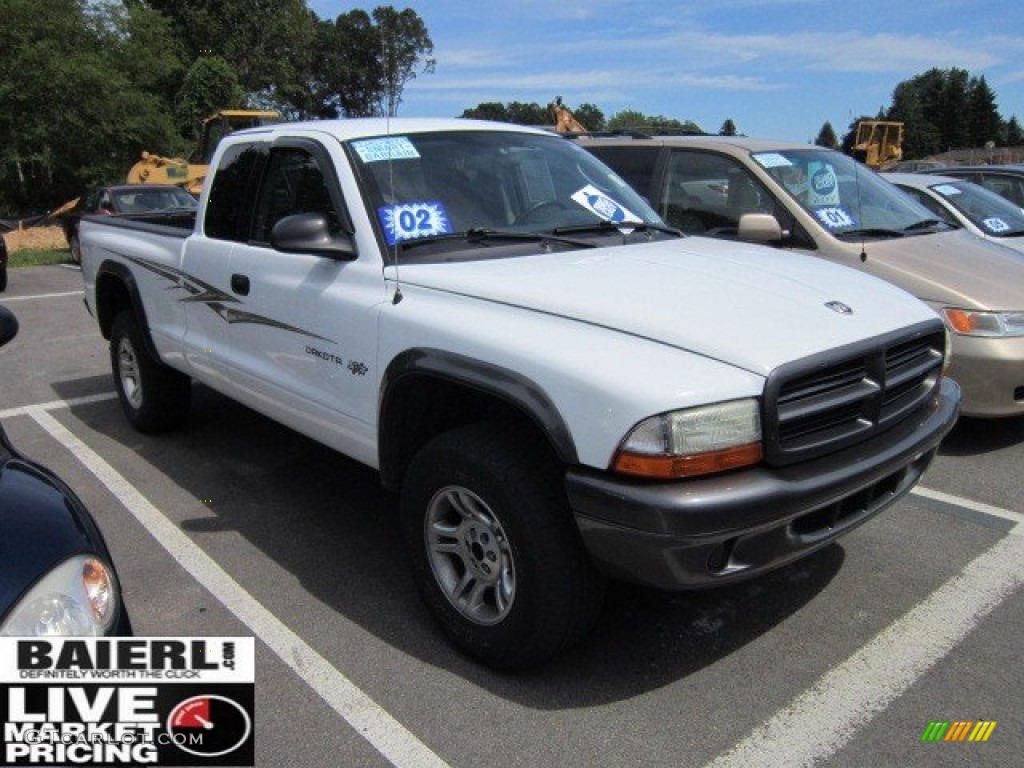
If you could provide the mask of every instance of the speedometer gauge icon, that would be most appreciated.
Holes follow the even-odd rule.
[[[189,697],[173,708],[167,720],[167,731],[176,747],[188,753],[203,757],[215,757],[227,754],[241,747],[249,737],[252,729],[250,716],[242,706],[227,697],[212,694]]]

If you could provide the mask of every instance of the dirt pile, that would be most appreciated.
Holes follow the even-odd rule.
[[[9,252],[13,253],[20,250],[58,249],[65,249],[69,247],[61,227],[57,226],[35,227],[12,231],[2,234]]]

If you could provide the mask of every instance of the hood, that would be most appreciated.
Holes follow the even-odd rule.
[[[413,285],[522,308],[595,325],[687,350],[763,375],[786,362],[936,317],[926,306],[900,290],[867,275],[811,257],[723,240],[692,237],[686,239],[513,258],[423,265],[403,264],[400,271],[403,288]],[[825,305],[837,301],[853,311],[844,315]]]
[[[870,240],[865,243],[867,258],[863,269],[911,292],[916,296],[934,305],[996,310],[1024,310],[1024,254],[1017,250],[976,236],[964,229],[878,241]],[[860,252],[860,244],[843,242],[849,252]]]

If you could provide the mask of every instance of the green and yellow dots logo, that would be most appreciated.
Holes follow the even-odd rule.
[[[931,721],[920,738],[922,742],[935,742],[939,741],[954,742],[983,742],[988,740],[997,724],[997,721],[981,720],[977,721]]]

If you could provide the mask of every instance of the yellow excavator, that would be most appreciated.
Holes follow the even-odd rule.
[[[220,139],[226,134],[243,129],[278,122],[283,118],[279,112],[271,110],[221,110],[203,121],[200,142],[195,151],[187,158],[167,158],[143,150],[140,160],[128,171],[126,183],[170,184],[183,187],[195,195],[199,194],[214,151]]]
[[[549,103],[548,108],[555,121],[554,130],[559,133],[587,133],[587,128],[577,120],[570,110],[563,105],[561,96],[558,96],[553,102]]]
[[[882,169],[902,159],[902,148],[904,123],[874,120],[863,120],[858,123],[853,149],[853,156],[872,169]]]

